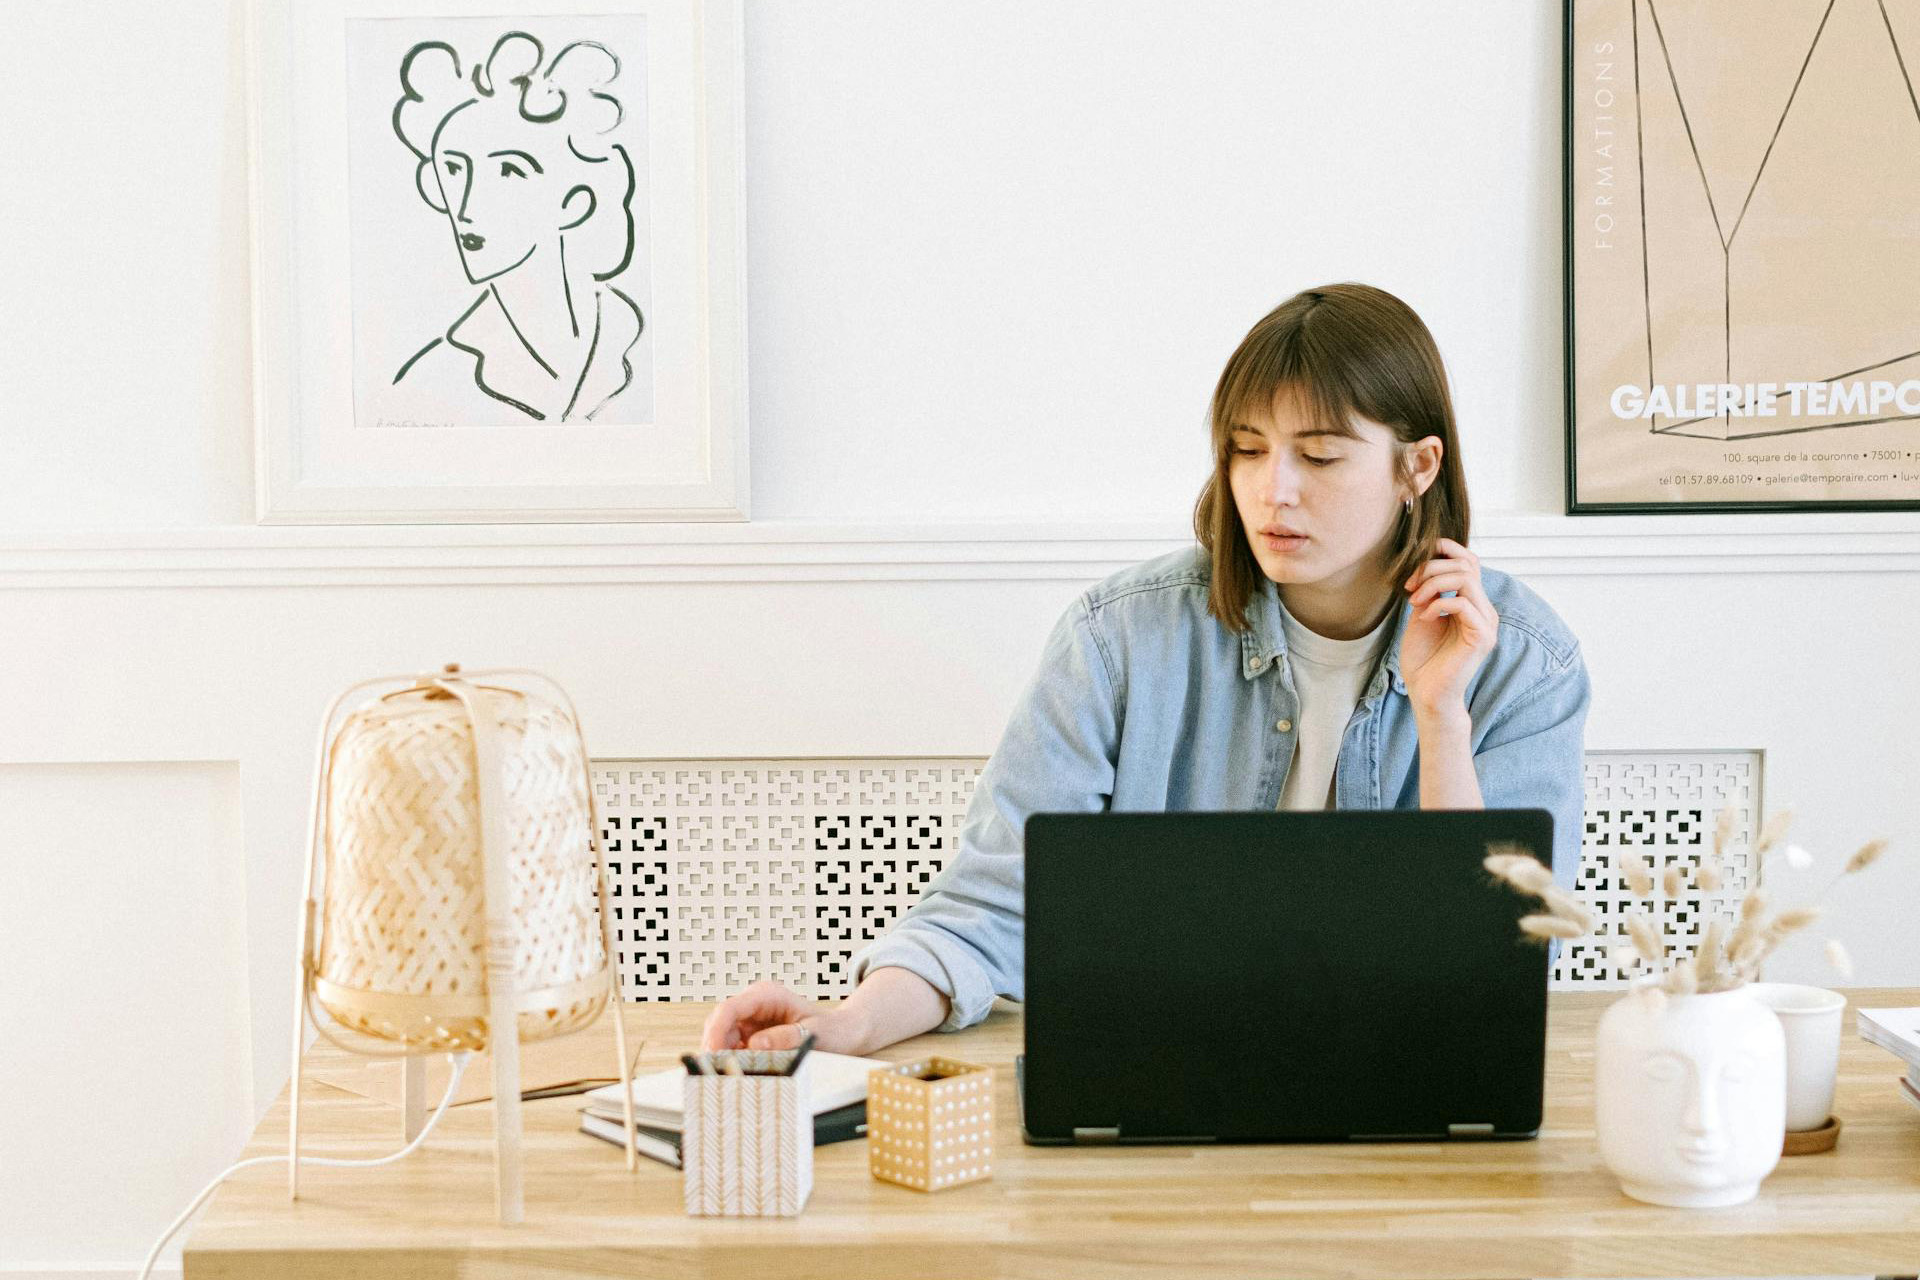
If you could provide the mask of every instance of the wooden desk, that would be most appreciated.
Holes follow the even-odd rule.
[[[301,1201],[288,1201],[284,1165],[248,1168],[218,1191],[184,1246],[187,1280],[243,1277],[412,1279],[533,1276],[784,1277],[988,1277],[1293,1276],[1490,1277],[1913,1274],[1920,1259],[1920,1116],[1898,1096],[1898,1060],[1858,1039],[1851,1006],[1846,1014],[1836,1110],[1845,1123],[1836,1152],[1784,1159],[1752,1203],[1690,1212],[1628,1200],[1599,1161],[1592,1124],[1593,1028],[1611,993],[1554,993],[1551,1002],[1545,1124],[1539,1141],[1478,1144],[1033,1148],[1019,1140],[1012,1063],[1023,1042],[1021,1012],[1003,1003],[979,1028],[897,1044],[877,1056],[900,1061],[931,1049],[997,1066],[998,1147],[992,1180],[929,1195],[870,1179],[864,1141],[818,1148],[813,1198],[797,1220],[729,1220],[686,1217],[678,1172],[646,1159],[630,1174],[617,1146],[577,1133],[577,1096],[530,1102],[526,1108],[526,1223],[505,1229],[494,1220],[491,1108],[484,1104],[452,1109],[419,1152],[380,1169],[303,1168]],[[334,1088],[312,1086],[303,1112],[305,1152],[352,1158],[398,1149],[396,1110]],[[645,1037],[639,1068],[659,1069],[695,1043],[706,1005],[630,1005],[629,1034]],[[286,1152],[285,1092],[247,1146],[247,1156]],[[1920,1005],[1920,988],[1852,992],[1867,1006]],[[612,1040],[605,1017],[588,1034]]]

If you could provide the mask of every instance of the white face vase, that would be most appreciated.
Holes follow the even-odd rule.
[[[1744,987],[1705,995],[1671,996],[1659,1008],[1636,993],[1613,1004],[1602,1017],[1596,1046],[1595,1077],[1596,1127],[1602,1156],[1629,1196],[1656,1204],[1689,1207],[1725,1206],[1750,1201],[1781,1158],[1785,1124],[1784,1038],[1778,1018]]]

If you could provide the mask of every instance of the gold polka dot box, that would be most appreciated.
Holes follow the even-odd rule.
[[[874,1070],[869,1076],[868,1107],[869,1169],[873,1177],[923,1191],[936,1191],[990,1177],[994,1134],[993,1069],[942,1057],[931,1057]]]

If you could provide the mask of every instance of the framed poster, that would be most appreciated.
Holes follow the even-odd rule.
[[[746,520],[748,487],[741,178],[741,0],[624,0],[588,5],[540,0],[255,0],[249,12],[258,518],[265,523]]]
[[[1568,0],[1564,14],[1568,512],[1915,509],[1920,506],[1920,93],[1920,0]]]

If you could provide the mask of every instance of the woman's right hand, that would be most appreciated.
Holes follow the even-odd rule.
[[[853,1055],[861,1053],[860,1030],[842,1010],[826,1008],[800,996],[776,981],[760,981],[719,1003],[704,1024],[701,1046],[703,1052],[738,1049],[775,1050],[797,1047],[808,1031],[813,1033],[817,1050]]]

